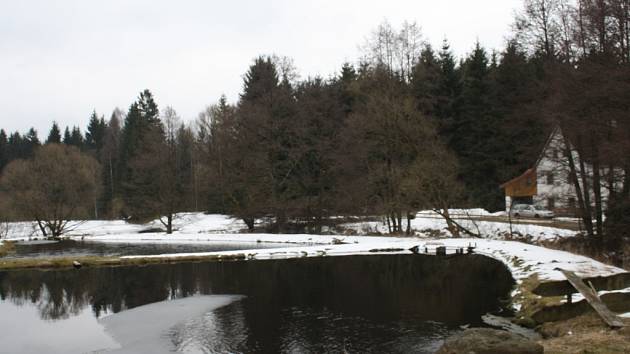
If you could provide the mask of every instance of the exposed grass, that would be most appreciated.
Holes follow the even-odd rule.
[[[244,260],[248,257],[244,254],[236,254],[234,255],[218,255],[196,256],[174,257],[155,257],[127,258],[100,256],[66,257],[44,258],[34,258],[12,259],[0,260],[0,270],[39,269],[51,269],[72,268],[74,260],[80,263],[82,267],[126,266],[158,264],[167,264],[191,262],[224,261]]]
[[[533,314],[547,306],[556,305],[561,303],[563,297],[542,297],[532,293],[532,290],[536,288],[540,283],[538,275],[535,273],[523,280],[519,286],[517,295],[513,299],[513,303],[517,303],[521,305],[520,310],[516,313],[515,323],[526,327],[533,328],[538,324],[532,319]]]
[[[520,284],[518,294],[512,299],[516,303],[521,304],[521,309],[517,312],[515,322],[521,325],[532,328],[536,326],[536,330],[545,338],[539,342],[545,347],[545,353],[558,354],[562,353],[599,354],[630,353],[630,320],[624,319],[627,327],[620,330],[611,330],[596,314],[591,313],[568,320],[546,323],[539,325],[532,318],[533,314],[548,306],[561,304],[563,297],[541,297],[531,292],[540,284],[537,274],[533,274]]]
[[[8,241],[1,241],[0,244],[0,257],[2,257],[13,251],[15,247],[14,242]]]
[[[607,327],[605,323],[594,313],[590,313],[570,320],[547,323],[541,326],[539,330],[545,339],[540,342],[545,348],[545,353],[555,354],[578,353],[601,354],[626,353],[630,353],[630,320],[624,319],[625,327],[618,330],[613,330]]]

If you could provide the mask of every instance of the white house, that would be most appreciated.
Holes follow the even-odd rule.
[[[566,142],[560,129],[556,128],[549,136],[540,155],[534,166],[521,175],[503,184],[501,188],[505,189],[506,211],[509,211],[512,204],[531,204],[541,206],[553,211],[558,215],[576,215],[576,194],[575,187],[570,178],[569,160],[565,152]],[[610,188],[609,182],[610,178],[603,177],[601,183],[602,203],[606,205]],[[585,167],[588,185],[592,185],[592,167],[585,161]],[[580,161],[579,154],[571,147],[571,154],[578,170]],[[621,171],[612,171],[608,168],[602,168],[601,175],[608,176],[612,173],[620,176]],[[595,200],[591,188],[589,188],[592,200]],[[613,176],[614,181],[622,180],[617,176]],[[577,173],[582,186],[581,174]],[[617,189],[620,182],[614,182]]]

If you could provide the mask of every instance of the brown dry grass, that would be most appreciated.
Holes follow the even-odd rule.
[[[0,270],[37,269],[48,269],[71,268],[74,261],[81,263],[82,267],[124,266],[156,264],[192,262],[223,261],[245,260],[248,257],[244,254],[236,254],[234,255],[221,255],[176,257],[171,258],[167,257],[155,258],[125,258],[97,256],[48,258],[0,259]]]
[[[0,243],[0,257],[2,257],[14,250],[15,246],[13,242],[9,241],[4,241]]]
[[[539,342],[544,346],[546,354],[603,354],[630,353],[630,319],[623,319],[627,326],[618,330],[612,330],[594,313],[590,313],[585,315],[577,317],[571,320],[547,323],[539,327],[539,332],[546,338]]]

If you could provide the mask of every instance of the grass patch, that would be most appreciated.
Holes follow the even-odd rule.
[[[212,255],[196,256],[174,257],[156,257],[126,258],[102,256],[65,257],[47,258],[38,258],[14,259],[0,260],[0,270],[39,269],[54,269],[73,268],[73,261],[80,262],[82,267],[88,268],[93,267],[146,265],[155,264],[170,264],[192,262],[225,261],[234,261],[247,259],[247,255],[243,254],[235,254],[233,255]]]
[[[0,257],[2,257],[14,251],[15,247],[15,246],[14,242],[10,241],[4,241],[0,243]]]
[[[630,353],[630,320],[622,319],[627,326],[618,330],[613,330],[607,327],[605,323],[594,313],[590,313],[570,320],[546,323],[539,328],[539,330],[545,339],[541,343],[545,349],[545,353],[555,354],[580,353],[599,354]]]
[[[518,293],[513,299],[513,303],[517,303],[521,305],[520,309],[516,314],[515,323],[530,328],[536,327],[537,323],[532,318],[533,314],[544,308],[544,307],[561,304],[563,297],[542,297],[531,292],[540,284],[539,275],[535,273],[523,280],[519,286]]]

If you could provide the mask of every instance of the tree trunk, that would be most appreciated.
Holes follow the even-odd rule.
[[[584,198],[588,191],[582,189],[577,173],[577,170],[571,149],[569,143],[569,141],[563,133],[565,153],[568,161],[572,181],[573,181],[578,201],[578,205],[580,212],[580,216],[582,219],[588,236],[593,238],[594,234],[590,211],[589,198]]]
[[[454,224],[450,216],[450,215],[449,211],[447,207],[444,208],[443,216],[447,224],[447,227],[452,236],[459,239],[460,235],[459,228]]]
[[[166,233],[168,234],[172,234],[172,226],[173,214],[168,214],[167,217]]]
[[[596,225],[596,229],[597,237],[600,243],[603,241],[603,219],[601,187],[601,176],[599,156],[597,145],[597,143],[591,134],[591,142],[593,154],[592,158],[593,164],[593,185],[595,209]]]
[[[255,223],[255,218],[253,217],[243,217],[242,219],[248,228],[249,233],[254,231]]]
[[[41,220],[37,220],[37,223],[39,228],[42,233],[43,237],[45,237],[47,238],[48,236],[45,225]]]
[[[630,197],[630,163],[627,163],[625,167],[624,168],[624,178],[622,190],[622,196],[625,198]]]

